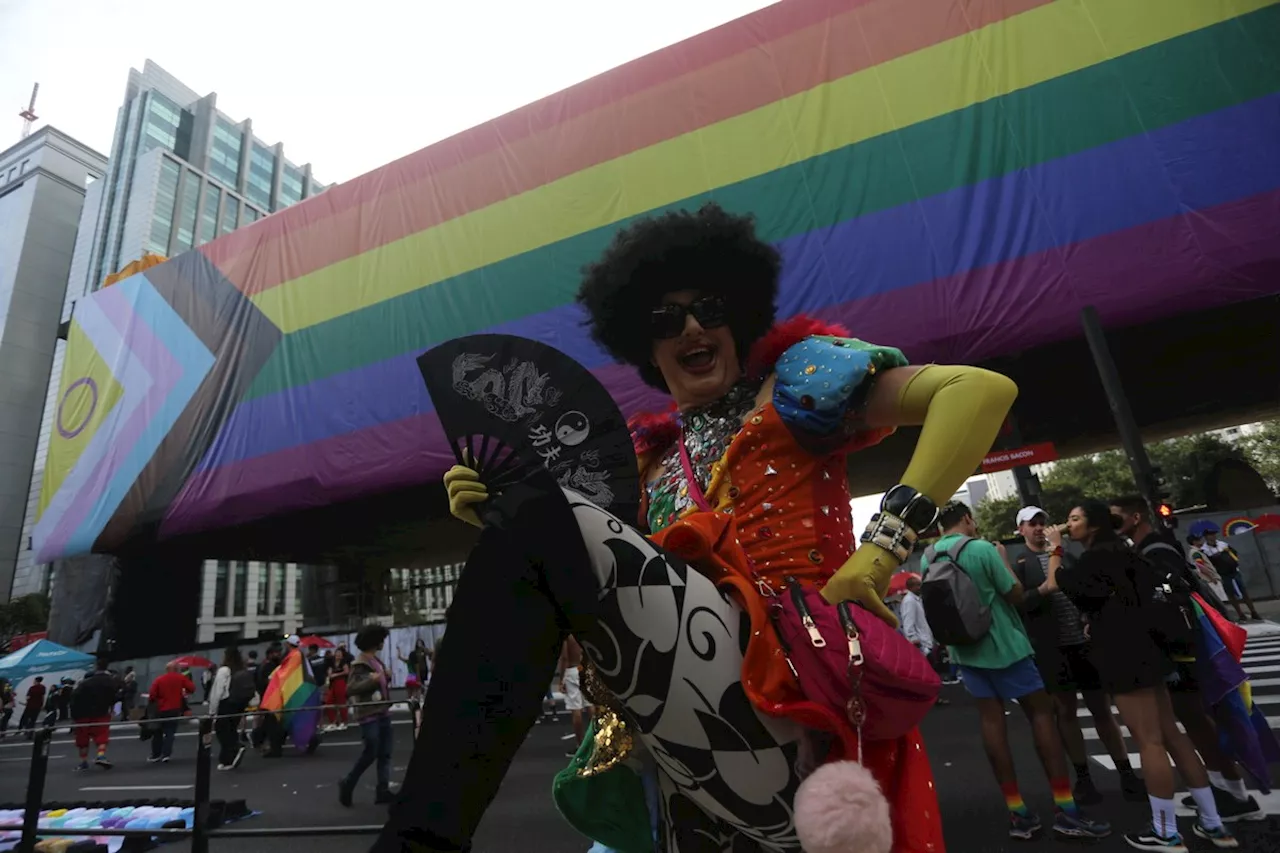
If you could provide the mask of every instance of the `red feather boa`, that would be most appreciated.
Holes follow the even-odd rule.
[[[776,324],[752,346],[745,365],[745,372],[749,377],[760,378],[770,372],[783,353],[804,339],[815,335],[848,337],[852,334],[842,326],[828,323],[805,315],[799,315]],[[637,456],[665,449],[678,437],[679,430],[676,420],[676,408],[673,402],[666,413],[637,413],[628,422]]]

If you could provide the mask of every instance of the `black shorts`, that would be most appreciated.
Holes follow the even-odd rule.
[[[1200,688],[1197,676],[1197,666],[1195,661],[1186,661],[1174,660],[1175,672],[1166,683],[1169,692],[1184,693],[1198,692]]]
[[[1077,691],[1096,691],[1101,689],[1100,676],[1090,657],[1090,645],[1085,644],[1057,648],[1048,654],[1036,656],[1036,662],[1047,692],[1051,694],[1064,693],[1073,693]]]

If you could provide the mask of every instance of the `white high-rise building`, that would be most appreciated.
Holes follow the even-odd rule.
[[[46,444],[50,423],[42,423],[47,385],[58,341],[60,316],[77,240],[77,226],[85,203],[95,204],[107,165],[105,156],[47,125],[0,153],[0,602],[28,590],[27,578],[15,578],[18,554],[25,546],[23,531],[37,447]]]
[[[297,166],[285,158],[282,144],[268,144],[253,135],[251,120],[237,121],[218,110],[216,93],[201,96],[148,59],[141,72],[131,68],[104,179],[93,186],[85,205],[69,273],[62,274],[66,297],[61,320],[70,320],[75,302],[100,288],[106,278],[148,253],[170,258],[328,189],[313,177],[310,165]],[[30,538],[47,458],[49,429],[56,411],[65,343],[59,341],[51,369],[39,377],[44,406],[44,427],[35,455],[12,595],[49,589],[52,581],[48,567],[36,564]],[[300,597],[291,593],[284,601],[289,612],[276,615],[277,601],[271,598],[271,621],[236,613],[235,595],[226,608],[209,599],[202,602],[201,637],[206,633],[206,614],[213,633],[230,634],[238,623],[248,636],[256,636],[258,622],[300,624]],[[218,562],[206,561],[204,572],[206,599],[218,590]],[[269,565],[253,563],[252,578]],[[296,576],[297,566],[287,569]]]

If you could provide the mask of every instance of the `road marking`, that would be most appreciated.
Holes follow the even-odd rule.
[[[1253,697],[1253,705],[1271,705],[1280,704],[1280,695],[1269,694],[1260,696],[1255,693]],[[1269,680],[1257,681],[1250,682],[1254,687],[1263,686],[1273,686],[1280,685],[1280,679],[1273,679]],[[1082,706],[1077,709],[1077,717],[1092,716],[1087,707]],[[1279,718],[1267,718],[1274,729]],[[1111,709],[1113,715],[1119,717],[1119,709],[1113,705]],[[1275,684],[1268,684],[1268,682],[1275,682]]]
[[[1265,814],[1272,815],[1280,814],[1280,791],[1274,791],[1270,794],[1264,795],[1254,789],[1249,791]],[[1174,799],[1177,804],[1177,816],[1182,817],[1192,817],[1196,814],[1195,810],[1182,807],[1181,802],[1185,797],[1189,796],[1189,792],[1184,791],[1177,794]],[[1247,822],[1231,825],[1234,826],[1251,825]]]
[[[1280,672],[1280,665],[1274,666],[1266,666],[1262,667],[1250,666],[1245,667],[1246,672],[1250,675],[1268,673],[1276,673]]]
[[[167,790],[188,790],[194,788],[193,784],[185,785],[146,785],[124,786],[97,786],[81,787],[79,791],[144,791]]]
[[[1082,727],[1082,732],[1085,740],[1099,740],[1099,736],[1096,729],[1092,727]],[[1267,723],[1270,728],[1275,729],[1280,728],[1280,717],[1266,717]],[[1125,737],[1131,737],[1131,734],[1127,726],[1120,726],[1121,732]],[[1185,734],[1185,728],[1181,723],[1177,723],[1178,730]]]
[[[32,747],[31,741],[21,741],[23,742],[7,743],[0,742],[0,749],[13,749],[24,748],[30,751]],[[68,736],[50,742],[52,746],[64,745],[69,746],[73,744],[73,740]],[[198,736],[199,731],[180,731],[175,734],[175,737],[181,738]],[[409,719],[398,719],[392,721],[392,725],[409,725],[413,721]],[[355,731],[359,727],[354,724],[349,727],[348,731]],[[127,727],[112,730],[114,732],[126,731]],[[113,737],[122,737],[118,734],[113,734]]]
[[[0,762],[26,762],[31,760],[31,756],[23,756],[25,757],[13,758],[0,758]],[[48,760],[64,758],[66,756],[59,754],[55,755],[48,755]]]

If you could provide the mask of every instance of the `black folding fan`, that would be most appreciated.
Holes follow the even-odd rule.
[[[508,335],[486,334],[453,339],[419,356],[418,364],[449,443],[458,461],[475,469],[493,495],[541,470],[549,471],[559,485],[574,491],[628,523],[636,522],[640,504],[640,480],[635,454],[625,419],[604,387],[587,369],[556,349],[533,340]]]

